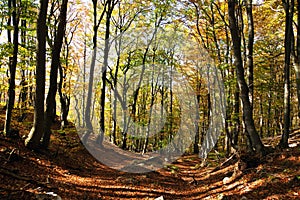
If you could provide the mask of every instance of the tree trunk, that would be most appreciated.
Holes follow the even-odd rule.
[[[48,6],[48,0],[40,0],[40,9],[38,18],[37,23],[37,39],[38,43],[37,54],[36,79],[35,103],[34,116],[34,122],[33,127],[30,132],[27,139],[25,140],[25,144],[28,148],[35,149],[39,148],[40,141],[44,133],[44,106],[45,84],[45,73],[46,51],[46,38],[48,29],[46,23],[47,12]]]
[[[60,14],[59,18],[59,22],[56,34],[54,40],[54,45],[52,51],[51,60],[50,81],[50,85],[46,101],[45,123],[44,125],[45,130],[42,143],[43,147],[46,148],[48,147],[50,140],[51,130],[51,126],[53,122],[55,117],[55,113],[54,111],[56,107],[56,102],[55,98],[57,90],[57,84],[58,70],[60,63],[60,54],[63,42],[64,34],[65,34],[66,20],[67,10],[68,0],[63,0],[62,2]]]
[[[199,125],[200,121],[200,115],[198,111],[196,111],[196,131],[194,139],[194,144],[193,153],[195,154],[199,154],[199,145],[200,133],[200,129]],[[197,105],[200,105],[200,96],[201,98],[200,94],[197,94],[196,99],[197,97]],[[199,83],[197,84],[198,90],[197,92],[200,91],[200,87],[202,87],[198,85],[200,85]]]
[[[297,40],[296,47],[296,51],[297,55],[295,67],[296,77],[297,96],[298,102],[298,118],[300,118],[300,11],[300,0],[297,0],[297,12],[298,10],[297,17],[297,37],[296,42]]]
[[[132,113],[133,119],[135,122],[136,114],[137,100],[141,84],[144,77],[145,70],[146,66],[146,61],[150,48],[150,47],[154,40],[158,30],[160,24],[162,20],[162,16],[160,16],[159,19],[156,19],[155,24],[155,28],[153,33],[145,49],[145,51],[143,55],[142,66],[141,74],[139,80],[137,88],[135,92],[134,92],[132,108]]]
[[[28,84],[26,80],[26,71],[23,67],[23,69],[21,69],[21,79],[20,86],[21,90],[19,95],[19,99],[18,106],[19,104],[20,113],[18,117],[18,121],[20,121],[20,122],[24,120],[26,116],[25,110],[27,107],[27,100],[28,92],[27,90]],[[21,20],[21,28],[22,26],[23,30],[21,30],[21,43],[24,47],[26,44],[26,30],[24,29],[28,28],[26,26],[26,20],[22,19],[24,20]],[[23,59],[26,59],[26,57],[24,54]]]
[[[74,28],[71,28],[71,31],[68,33],[71,34],[70,40],[68,37],[68,34],[64,34],[64,41],[65,57],[64,55],[65,63],[65,67],[63,67],[60,63],[59,68],[59,78],[58,91],[60,99],[61,109],[61,126],[62,130],[65,126],[69,125],[68,118],[69,111],[70,105],[70,96],[67,92],[63,92],[63,87],[65,90],[67,86],[66,82],[67,72],[66,72],[69,67],[69,56],[70,46],[74,36],[75,30],[76,32],[78,23]],[[86,48],[86,39],[84,39],[85,44],[84,45],[84,66],[85,66]],[[81,102],[84,102],[85,97],[83,94],[83,101]],[[70,77],[72,76],[72,73],[69,73]],[[85,73],[85,67],[84,68],[84,75]],[[71,87],[70,83],[68,87]],[[80,115],[77,116],[80,118]],[[79,77],[78,75],[78,79],[79,81]],[[85,81],[84,79],[84,83],[85,85]]]
[[[253,78],[254,80],[253,71],[253,53],[254,35],[254,26],[252,10],[252,0],[247,0],[246,10],[247,14],[248,24],[248,37],[247,52],[248,50],[247,59],[248,78],[249,96],[249,98],[252,109],[253,109],[253,97],[254,91]]]
[[[240,119],[239,115],[240,111],[239,91],[239,87],[237,82],[236,85],[234,95],[234,122],[233,139],[232,137],[233,141],[232,142],[235,147],[239,146],[238,145],[238,137],[240,129]]]
[[[279,146],[283,148],[287,148],[288,146],[288,141],[290,129],[290,98],[290,63],[292,44],[293,26],[292,26],[294,10],[294,0],[289,1],[289,0],[285,1],[284,2],[283,0],[286,17],[285,18],[285,39],[284,43],[285,51],[284,75],[284,131],[281,138],[279,145]]]
[[[66,94],[63,93],[62,90],[64,82],[64,78],[65,76],[61,64],[59,64],[59,70],[60,78],[58,86],[58,91],[60,99],[61,107],[61,120],[62,120],[61,124],[62,128],[63,128],[69,124],[67,119],[68,117],[70,102],[70,96]],[[67,57],[68,59],[68,56]]]
[[[100,122],[100,132],[97,138],[97,145],[98,143],[101,147],[104,139],[105,129],[105,104],[106,84],[106,77],[108,65],[109,41],[110,35],[110,26],[111,16],[114,9],[115,3],[115,1],[113,0],[108,0],[107,2],[108,8],[106,14],[106,23],[105,40],[104,59],[103,63],[102,72],[102,79],[101,98],[101,103]]]
[[[300,120],[300,60],[299,63],[295,63],[294,67],[296,75],[296,86],[297,94],[298,106],[297,104],[298,112],[298,117]],[[300,44],[299,46],[299,51],[300,49]],[[300,36],[299,34],[299,38],[300,40]]]
[[[84,134],[81,139],[84,145],[86,143],[89,136],[93,131],[93,128],[91,116],[92,98],[93,87],[94,77],[94,72],[96,60],[97,52],[97,44],[98,30],[100,23],[102,20],[106,11],[107,3],[105,3],[105,6],[103,12],[102,12],[99,20],[97,20],[97,0],[92,0],[93,2],[93,14],[94,20],[93,33],[94,31],[93,40],[93,50],[92,59],[90,67],[89,78],[88,91],[84,116],[84,122],[86,130]]]
[[[240,92],[240,96],[242,100],[243,106],[243,114],[245,121],[245,125],[251,141],[252,147],[251,147],[256,153],[260,154],[264,154],[264,146],[256,130],[252,114],[252,110],[250,101],[249,96],[249,89],[245,80],[243,62],[241,54],[241,39],[235,13],[236,0],[228,0],[228,4],[229,26],[231,34],[233,44],[234,56],[234,64],[236,68],[237,79],[239,86]]]
[[[12,14],[14,31],[13,34],[13,56],[12,61],[9,65],[10,76],[9,80],[8,99],[6,113],[6,117],[4,129],[4,135],[9,136],[10,136],[11,127],[11,123],[12,111],[14,107],[15,97],[15,82],[16,70],[18,58],[18,49],[19,43],[18,45],[19,33],[19,17],[17,13],[16,12],[17,8],[16,4],[16,0],[12,0],[13,11]]]
[[[7,28],[7,35],[8,43],[9,43],[13,42],[11,40],[11,29],[9,28]],[[8,27],[11,26],[11,21],[12,17],[10,15],[8,16],[7,25]],[[12,4],[12,0],[9,0],[7,1],[8,5],[8,9],[11,10]]]

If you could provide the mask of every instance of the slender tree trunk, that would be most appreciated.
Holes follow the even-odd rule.
[[[117,114],[117,84],[120,61],[120,59],[121,51],[120,53],[121,47],[122,38],[121,37],[117,46],[119,47],[117,48],[118,56],[116,66],[115,72],[113,80],[114,89],[113,96],[114,100],[113,101],[113,115],[112,119],[113,123],[112,140],[113,144],[117,144],[116,140],[117,124],[116,118]],[[125,147],[126,149],[126,146]]]
[[[62,92],[63,85],[65,84],[64,81],[64,79],[66,75],[64,73],[63,68],[60,63],[59,66],[59,70],[60,78],[58,86],[58,91],[60,99],[61,107],[61,120],[62,120],[61,124],[62,128],[63,128],[69,124],[68,119],[67,120],[68,116],[70,103],[70,97],[69,95]],[[66,62],[68,62],[67,60]],[[67,57],[68,59],[68,56]]]
[[[268,115],[266,124],[267,128],[267,137],[271,137],[271,128],[272,130],[271,122],[272,118],[271,120],[271,115],[272,99],[272,94],[271,89],[270,87],[268,94],[268,102],[267,117]],[[272,131],[273,133],[273,130]]]
[[[55,116],[56,101],[55,99],[57,91],[57,84],[58,70],[60,63],[60,54],[63,42],[65,31],[67,10],[68,0],[63,0],[62,2],[60,14],[59,18],[59,22],[56,34],[54,40],[54,45],[52,51],[51,61],[50,80],[50,85],[46,101],[45,126],[44,124],[44,126],[45,130],[42,144],[44,148],[47,148],[49,144],[50,140],[51,130],[51,126],[54,120]]]
[[[198,111],[196,111],[196,131],[194,139],[194,144],[193,153],[195,154],[199,154],[199,145],[200,133],[200,129],[199,125],[200,121],[200,115]],[[196,99],[197,97],[197,105],[200,105],[200,94],[197,94]],[[200,89],[200,87],[197,88]],[[199,89],[198,91],[200,91]]]
[[[154,70],[155,72],[154,66],[155,68],[155,51],[154,49],[153,62],[152,68],[151,83],[151,94],[150,107],[149,114],[147,122],[147,126],[146,135],[144,142],[144,147],[143,145],[142,153],[146,153],[147,151],[148,146],[149,142],[150,130],[151,126],[150,126],[152,121],[151,121],[153,110],[153,105],[154,105],[158,90],[158,84],[156,81],[154,85],[155,78],[154,75],[155,77]],[[147,96],[145,96],[145,100],[146,99],[144,103],[145,108],[142,109],[145,111],[146,111],[146,106]]]
[[[237,82],[235,89],[236,87],[234,94],[234,121],[235,121],[233,133],[233,140],[232,142],[235,147],[239,146],[238,145],[238,137],[240,129],[240,119],[239,115],[240,111],[239,91],[239,87]]]
[[[68,92],[64,92],[62,88],[66,89],[67,85],[66,81],[67,73],[67,69],[69,69],[69,64],[70,46],[74,36],[75,31],[77,30],[78,24],[76,24],[72,29],[71,27],[69,34],[64,34],[64,45],[63,45],[65,52],[65,57],[64,55],[65,63],[65,67],[62,66],[60,62],[59,67],[59,75],[58,91],[60,99],[61,109],[61,124],[62,130],[65,126],[69,125],[68,118],[69,111],[70,105],[70,95]],[[85,42],[84,47],[85,45],[84,56],[84,65],[85,67],[86,45],[86,41],[83,42]],[[81,102],[84,102],[85,97],[83,95],[83,101]],[[68,35],[70,34],[72,35],[69,39]],[[69,75],[71,77],[72,75],[72,71]],[[69,87],[71,87],[71,84],[69,84]],[[85,68],[84,66],[84,70],[85,72]],[[79,77],[78,75],[78,79],[79,81]],[[77,116],[80,117],[80,116],[81,115]]]
[[[48,0],[40,0],[40,10],[37,23],[37,38],[38,44],[37,55],[36,78],[35,104],[34,115],[34,122],[33,127],[30,132],[27,139],[25,140],[25,144],[28,148],[35,149],[39,148],[41,138],[44,134],[44,106],[45,84],[45,73],[46,51],[46,38],[48,29],[46,23],[47,12],[48,6]]]
[[[7,35],[8,43],[11,43],[12,42],[11,37],[11,29],[9,28],[7,28]],[[11,12],[12,7],[11,9],[12,5],[12,0],[8,0],[7,2],[8,4],[8,8]],[[11,19],[12,19],[11,15],[8,16],[7,25],[8,27],[11,26]]]
[[[279,145],[279,146],[283,148],[287,148],[288,146],[288,141],[290,130],[290,99],[290,63],[292,44],[293,26],[292,26],[294,10],[294,0],[289,0],[285,1],[285,0],[283,2],[286,16],[285,19],[285,39],[284,43],[285,51],[284,75],[284,131],[281,138]]]
[[[260,115],[259,120],[259,125],[260,129],[259,134],[260,132],[260,137],[263,138],[264,133],[263,135],[264,127],[263,129],[264,125],[264,114],[263,103],[263,99],[262,95],[260,95],[259,100],[259,108],[260,106],[259,115]]]
[[[106,86],[106,79],[108,64],[109,43],[110,35],[110,30],[111,16],[113,11],[116,4],[115,0],[108,0],[107,2],[108,8],[106,14],[106,23],[105,40],[104,59],[103,63],[102,72],[102,79],[101,98],[101,103],[100,122],[100,132],[97,138],[97,145],[98,143],[101,147],[103,142],[105,133],[105,106]]]
[[[299,63],[295,63],[294,67],[296,75],[296,86],[297,94],[298,106],[297,104],[298,112],[298,117],[300,120],[300,60]],[[300,51],[300,47],[299,45],[299,49]],[[300,36],[299,37],[300,39]]]
[[[12,0],[13,11],[12,13],[13,25],[14,29],[13,36],[13,56],[12,61],[9,65],[10,76],[9,80],[8,99],[6,113],[6,117],[4,129],[4,135],[9,136],[10,136],[11,127],[11,123],[12,111],[14,107],[15,99],[15,80],[17,63],[18,59],[19,33],[19,17],[17,12],[16,0]]]
[[[88,92],[86,101],[86,105],[84,115],[84,122],[86,130],[84,134],[81,139],[84,144],[86,143],[89,136],[93,131],[92,119],[91,118],[92,98],[93,87],[94,79],[94,72],[96,60],[97,52],[97,46],[98,30],[100,23],[102,20],[106,11],[107,6],[107,2],[105,2],[104,10],[103,10],[99,19],[98,21],[97,18],[97,0],[92,0],[93,4],[93,14],[94,20],[93,33],[94,31],[93,40],[93,50],[92,59],[90,67],[89,77]]]
[[[294,52],[295,62],[294,66],[296,75],[296,86],[297,90],[298,108],[298,118],[300,118],[300,11],[300,0],[297,0],[297,26],[296,45],[296,50]]]
[[[24,120],[26,116],[25,110],[27,107],[27,99],[28,93],[27,88],[28,84],[26,80],[26,71],[23,67],[23,69],[21,69],[21,79],[20,86],[21,90],[19,96],[19,102],[20,116],[18,117],[18,121],[20,121],[20,122]],[[22,26],[23,30],[21,30],[21,43],[24,47],[26,44],[26,20],[22,20],[21,23],[21,28]],[[24,54],[23,58],[26,59],[26,57]]]
[[[132,111],[132,115],[134,119],[135,120],[136,120],[135,118],[136,114],[137,100],[141,84],[144,77],[145,67],[146,69],[146,64],[148,53],[150,49],[150,47],[154,40],[158,30],[160,24],[162,20],[162,16],[160,16],[159,19],[155,19],[157,20],[155,23],[155,28],[153,33],[148,43],[144,53],[143,56],[142,65],[142,69],[140,77],[137,88],[134,94],[133,100]]]
[[[243,106],[243,114],[245,121],[245,125],[251,141],[252,147],[251,147],[256,153],[260,154],[264,154],[264,146],[256,130],[252,114],[252,110],[250,101],[249,96],[249,89],[245,80],[243,62],[241,54],[241,38],[235,14],[236,0],[228,0],[228,4],[229,26],[233,43],[234,59],[234,64],[236,68],[237,79],[239,86],[240,92],[240,96],[242,100]]]
[[[247,59],[248,78],[249,96],[249,98],[252,109],[253,111],[253,97],[254,91],[253,78],[254,80],[253,71],[253,53],[254,35],[254,26],[252,10],[252,0],[247,0],[246,5],[247,3],[246,8],[248,23],[248,37],[247,52],[248,50]]]
[[[86,119],[85,115],[86,105],[85,107],[86,95],[86,74],[87,58],[87,38],[86,40],[87,36],[86,29],[85,27],[84,36],[84,43],[83,60],[83,80],[82,97],[82,116],[83,122],[82,127],[83,127],[87,126],[85,124],[85,119]],[[80,119],[80,116],[79,117]]]

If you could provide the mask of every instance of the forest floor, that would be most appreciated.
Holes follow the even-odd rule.
[[[100,163],[90,155],[81,143],[74,126],[62,131],[57,124],[53,127],[54,131],[51,137],[51,144],[48,151],[34,152],[24,147],[24,139],[29,132],[32,125],[32,113],[22,122],[13,121],[13,128],[18,129],[20,137],[13,139],[5,138],[1,133],[0,138],[0,199],[36,199],[37,194],[52,192],[59,195],[63,199],[79,199],[154,199],[160,197],[164,199],[262,199],[300,199],[300,132],[294,132],[290,140],[293,147],[286,150],[279,150],[270,154],[261,162],[254,166],[248,166],[235,178],[231,179],[236,165],[234,159],[228,164],[224,164],[225,158],[218,160],[209,158],[205,167],[200,167],[201,161],[196,155],[189,155],[183,156],[173,163],[164,168],[154,172],[139,174],[131,174],[111,169]],[[5,115],[4,111],[0,112],[0,130],[3,130]],[[267,142],[278,142],[279,137],[265,141]]]

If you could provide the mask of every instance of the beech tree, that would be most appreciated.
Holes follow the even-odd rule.
[[[284,70],[284,131],[281,138],[279,146],[285,148],[289,147],[288,146],[288,141],[290,129],[290,123],[291,119],[290,110],[291,112],[290,105],[290,71],[291,57],[293,28],[293,24],[294,4],[294,0],[286,0],[288,1],[283,0],[283,2],[285,13],[285,34],[284,47],[285,51]]]
[[[6,117],[4,131],[4,135],[10,136],[11,129],[11,125],[12,111],[14,107],[15,101],[15,83],[16,71],[18,59],[19,38],[19,17],[20,13],[18,13],[16,0],[9,0],[8,3],[8,8],[11,8],[12,12],[13,30],[13,55],[12,59],[10,56],[9,61],[9,70],[10,74],[9,81],[8,98],[6,112]],[[8,37],[10,37],[10,32],[8,32]],[[22,5],[17,5],[20,6]]]
[[[293,43],[292,46],[292,55],[294,59],[294,66],[296,78],[297,100],[298,98],[298,116],[300,119],[300,25],[300,12],[298,12],[297,13],[297,24],[296,29],[297,31],[295,41],[296,41],[295,46]],[[300,10],[300,1],[298,0],[297,1],[297,7],[296,7],[298,11]],[[292,33],[294,39],[294,30]]]
[[[235,10],[236,12],[237,0],[228,0],[228,9],[229,25],[233,46],[234,64],[236,68],[237,80],[239,85],[240,93],[240,97],[242,101],[243,105],[243,114],[245,122],[246,129],[249,135],[251,147],[256,153],[260,154],[264,154],[265,148],[256,130],[253,118],[251,105],[249,95],[249,88],[246,82],[244,73],[244,69],[241,51],[241,37]]]
[[[55,99],[57,91],[57,86],[58,70],[60,65],[60,55],[64,37],[65,33],[66,24],[66,20],[67,10],[68,0],[63,0],[61,5],[61,9],[60,11],[58,27],[57,28],[54,39],[54,43],[52,51],[51,60],[50,82],[50,85],[46,101],[46,108],[44,128],[45,133],[44,131],[43,141],[42,143],[44,148],[48,147],[50,141],[51,129],[52,122],[54,121],[55,116],[55,112],[56,101]]]
[[[40,148],[40,141],[44,134],[44,109],[45,87],[45,74],[46,52],[46,47],[47,27],[46,23],[48,4],[49,0],[40,0],[40,8],[37,23],[37,39],[38,45],[37,43],[36,66],[36,81],[35,100],[34,115],[34,119],[33,126],[26,140],[25,139],[25,144],[28,148],[35,149]]]
[[[85,108],[84,115],[84,123],[86,130],[83,136],[82,137],[82,142],[85,144],[90,134],[94,132],[93,127],[91,119],[91,115],[92,101],[93,91],[94,75],[96,60],[97,54],[97,50],[98,44],[97,46],[98,34],[99,26],[100,26],[105,14],[107,7],[108,2],[106,0],[103,4],[102,10],[99,19],[98,18],[98,11],[97,9],[98,5],[98,1],[96,0],[92,0],[93,6],[93,47],[92,58],[90,68],[89,76],[88,91]]]
[[[40,1],[37,8],[37,1],[21,0],[2,0],[0,6],[0,37],[6,39],[0,41],[0,102],[6,112],[6,119],[2,131],[7,137],[16,128],[15,123],[11,123],[17,110],[17,118],[20,123],[26,119],[26,114],[34,108],[34,122],[25,143],[30,148],[48,147],[51,134],[51,126],[54,120],[61,120],[62,128],[68,123],[68,113],[70,118],[76,116],[81,119],[75,122],[84,132],[82,138],[84,144],[91,133],[97,134],[97,143],[102,144],[105,136],[109,136],[111,142],[126,150],[136,151],[144,153],[162,148],[173,139],[181,116],[177,98],[173,92],[173,82],[167,87],[159,87],[160,81],[155,81],[153,65],[159,64],[171,66],[170,73],[179,70],[188,80],[196,94],[199,107],[196,131],[191,148],[196,154],[208,132],[212,116],[213,101],[205,77],[201,75],[201,65],[198,71],[191,67],[196,63],[182,63],[176,49],[162,43],[163,32],[180,30],[184,36],[191,37],[213,60],[224,82],[226,101],[226,115],[225,129],[214,149],[225,151],[229,155],[233,147],[239,149],[249,146],[250,150],[263,155],[267,149],[261,141],[266,137],[282,136],[279,147],[287,148],[290,131],[298,128],[300,117],[300,25],[300,0],[264,1],[258,4],[251,0],[240,1],[236,0],[220,1],[171,0],[167,1],[94,0],[81,2],[66,0]],[[157,135],[153,136],[151,130],[157,128],[156,123],[159,118],[151,107],[160,103],[161,118],[166,117],[166,122]],[[138,82],[133,93],[113,94],[114,90],[121,89],[123,85],[130,84],[133,80]],[[127,97],[129,104],[126,113],[122,113],[123,105],[118,105]],[[77,7],[67,15],[67,4]],[[149,82],[147,87],[139,87],[146,78]],[[123,116],[122,123],[115,120],[117,115]],[[74,96],[75,109],[68,109],[72,102]],[[132,129],[128,128],[135,122],[137,126]],[[87,61],[90,52],[92,61]],[[55,114],[61,114],[61,119],[57,118]],[[109,57],[111,52],[118,55]],[[294,63],[294,70],[289,69]],[[45,69],[46,63],[50,73]],[[16,97],[19,101],[15,107]],[[36,14],[39,9],[38,20]],[[56,104],[58,98],[60,103]]]
[[[100,132],[97,138],[97,143],[101,146],[104,139],[105,129],[105,108],[106,84],[108,65],[108,58],[110,38],[110,28],[112,13],[116,4],[117,4],[119,0],[107,0],[106,20],[105,27],[105,36],[104,53],[104,57],[102,69],[102,84],[100,102],[101,102],[100,121]]]
[[[247,60],[248,78],[249,93],[251,108],[252,106],[251,110],[253,110],[253,103],[254,87],[254,83],[253,56],[254,37],[254,24],[253,17],[252,4],[252,0],[247,0],[246,3],[246,9],[248,25],[248,34],[247,53]]]

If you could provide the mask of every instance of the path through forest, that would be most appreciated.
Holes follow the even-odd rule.
[[[210,156],[205,167],[200,167],[201,161],[196,155],[185,155],[172,164],[167,166],[163,169],[154,172],[139,174],[131,174],[111,169],[98,162],[91,156],[80,142],[74,127],[70,127],[65,130],[60,130],[58,126],[53,128],[57,129],[52,136],[52,141],[49,151],[33,152],[24,147],[24,136],[28,133],[31,126],[31,116],[28,116],[24,122],[13,121],[13,127],[19,130],[20,138],[8,139],[0,135],[0,199],[35,199],[37,194],[52,192],[59,195],[63,199],[154,199],[160,197],[164,199],[300,199],[300,148],[299,144],[300,140],[300,133],[295,132],[291,140],[295,147],[268,155],[264,161],[253,166],[248,166],[244,169],[242,174],[230,182],[230,178],[236,166],[235,159],[218,168],[225,158],[218,160],[216,156]],[[3,126],[4,112],[1,116],[0,126]]]

